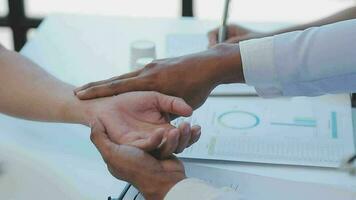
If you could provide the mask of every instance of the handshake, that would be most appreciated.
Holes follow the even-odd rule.
[[[194,110],[203,104],[212,90],[218,85],[224,83],[243,82],[242,70],[237,63],[241,63],[238,45],[221,45],[199,54],[171,59],[154,61],[141,70],[107,80],[91,83],[76,89],[75,94],[87,108],[85,124],[90,125],[92,130],[91,139],[100,152],[112,175],[119,179],[132,183],[144,196],[148,200],[163,199],[171,188],[186,177],[183,165],[172,153],[180,153],[186,148],[197,142],[201,134],[201,128],[187,123],[180,124],[178,128],[169,124],[173,116],[190,116]]]

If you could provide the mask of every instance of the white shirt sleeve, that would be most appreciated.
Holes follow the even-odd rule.
[[[200,199],[209,200],[238,200],[240,199],[238,193],[228,188],[219,188],[221,189],[216,188],[201,180],[192,178],[190,178],[182,181],[176,184],[168,193],[165,198],[165,200],[196,200]]]
[[[350,93],[356,91],[356,20],[350,20],[323,26],[311,28],[304,31],[298,31],[277,35],[270,37],[245,41],[240,43],[240,48],[245,79],[247,84],[255,87],[259,95],[265,97],[288,96],[315,96],[330,93]]]

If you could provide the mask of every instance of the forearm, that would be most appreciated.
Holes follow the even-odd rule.
[[[9,51],[0,46],[0,112],[17,117],[33,120],[74,123],[86,123],[84,106],[74,95],[72,91],[73,87],[60,81],[49,74],[28,59],[17,53]]]
[[[240,53],[240,49],[238,44],[219,44],[214,47],[206,51],[186,57],[184,58],[188,61],[184,61],[181,63],[187,63],[187,65],[196,66],[192,68],[191,73],[196,74],[198,79],[205,79],[205,82],[215,87],[221,84],[238,83],[245,83],[242,67],[242,62]]]
[[[215,80],[216,85],[222,84],[237,83],[244,83],[245,81],[242,68],[242,61],[241,57],[240,48],[238,44],[220,44],[213,48],[213,51],[217,52],[216,53],[216,58],[215,65],[211,68],[213,76],[213,80]]]

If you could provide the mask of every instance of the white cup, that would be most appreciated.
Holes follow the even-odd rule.
[[[141,66],[136,66],[138,60],[142,58],[147,58],[156,59],[156,50],[155,43],[145,40],[137,40],[139,41],[135,41],[131,44],[131,48],[130,63],[131,69],[136,69],[139,67],[143,67]]]
[[[145,57],[137,59],[135,66],[134,65],[131,69],[133,70],[131,71],[136,71],[136,70],[144,68],[144,67],[153,61],[154,61],[154,58],[148,57]]]

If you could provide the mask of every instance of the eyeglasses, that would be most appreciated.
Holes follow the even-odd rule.
[[[349,173],[350,175],[355,176],[356,176],[356,154],[354,155],[348,159],[343,162],[340,168],[344,171]]]

